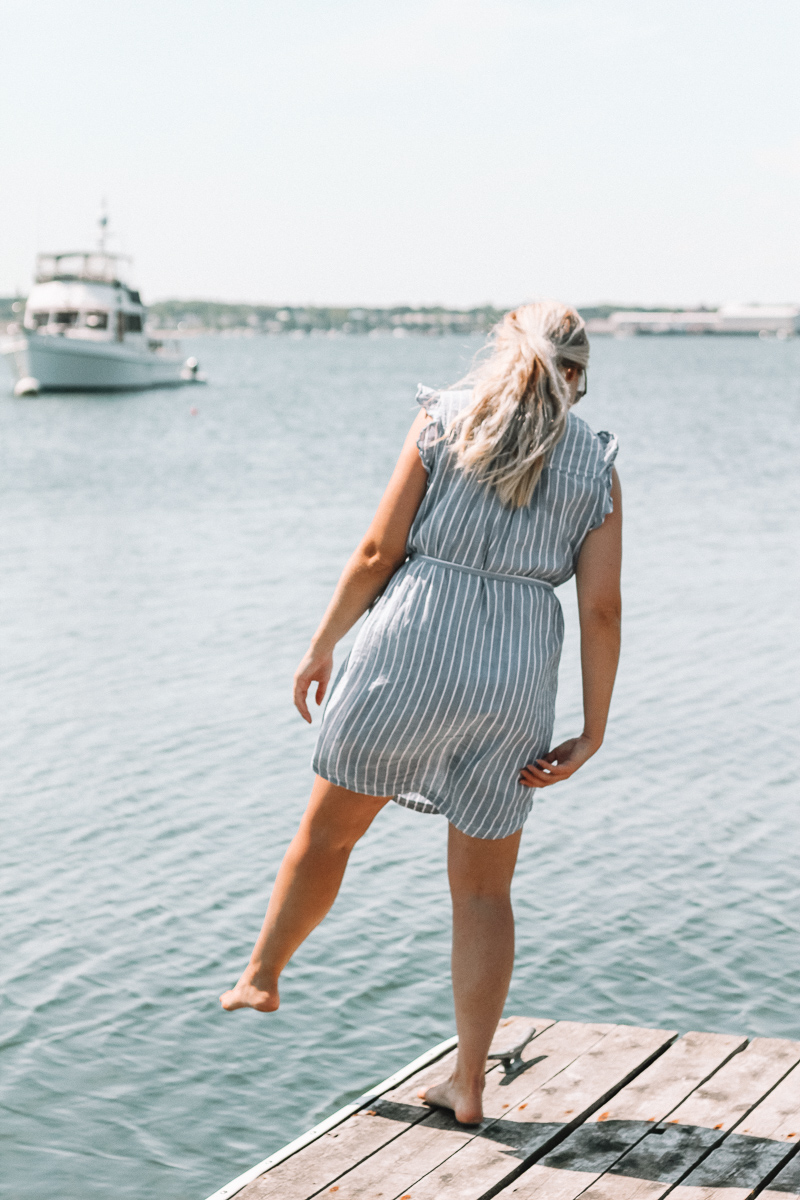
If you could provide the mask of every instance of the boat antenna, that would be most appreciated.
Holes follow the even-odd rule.
[[[107,202],[104,197],[101,207],[101,214],[98,220],[99,233],[98,244],[99,253],[105,253],[106,231],[109,219],[107,209]]]

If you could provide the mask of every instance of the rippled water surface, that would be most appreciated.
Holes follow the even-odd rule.
[[[205,390],[0,400],[2,475],[2,954],[2,1153],[5,1186],[17,1198],[106,1196],[198,1200],[453,1030],[443,820],[389,806],[357,848],[338,904],[286,971],[280,1013],[223,1015],[215,997],[238,976],[259,926],[272,878],[308,794],[313,735],[289,706],[290,677],[341,568],[372,512],[412,416],[414,384],[458,377],[475,346],[454,340],[208,340],[193,347],[213,380]],[[618,433],[626,518],[624,655],[607,744],[574,780],[539,796],[526,830],[515,887],[519,947],[508,1011],[800,1038],[797,595],[800,342],[675,339],[596,342],[583,416]],[[556,737],[578,733],[580,707],[572,584],[560,590],[568,625]]]

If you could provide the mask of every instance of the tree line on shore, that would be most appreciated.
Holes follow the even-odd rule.
[[[441,335],[446,333],[485,334],[508,310],[488,304],[470,309],[461,309],[442,306],[397,306],[381,308],[357,307],[266,305],[205,300],[168,299],[149,305],[149,323],[153,327],[165,330],[177,330],[185,334],[208,332],[243,332],[271,334],[323,333],[364,334],[376,333]],[[24,303],[23,296],[0,297],[0,322],[19,321]],[[608,316],[624,307],[632,309],[637,307],[608,304],[579,309],[586,319]]]
[[[435,333],[456,332],[462,333],[487,331],[500,317],[502,312],[489,305],[469,310],[457,310],[436,306],[421,308],[398,306],[387,308],[234,304],[210,301],[190,301],[168,300],[152,304],[148,309],[151,323],[185,332],[205,330],[209,331],[244,330],[273,334],[301,332],[306,333],[335,331],[355,334],[377,332]]]
[[[232,304],[223,302],[166,300],[152,304],[149,309],[150,321],[164,329],[177,329],[183,332],[246,330],[271,334],[288,333],[340,332],[346,334],[382,333],[405,334],[485,333],[500,320],[506,310],[489,304],[469,309],[460,309],[441,306],[396,306],[383,308]],[[607,304],[580,309],[585,318],[605,317],[624,306]]]

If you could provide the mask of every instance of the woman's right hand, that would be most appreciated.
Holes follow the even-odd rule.
[[[542,788],[567,779],[579,769],[599,748],[599,743],[594,743],[584,733],[581,736],[567,740],[538,759],[522,768],[517,781],[527,788]]]
[[[293,698],[295,706],[305,721],[311,724],[312,718],[307,703],[307,694],[313,682],[317,683],[315,699],[318,706],[322,704],[333,670],[333,652],[323,654],[310,648],[301,661],[294,675]]]

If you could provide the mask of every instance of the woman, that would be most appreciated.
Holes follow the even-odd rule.
[[[322,704],[332,674],[334,646],[366,611],[370,610],[328,701],[314,760],[317,775],[307,811],[279,869],[262,930],[248,966],[235,987],[220,998],[224,1008],[278,1008],[278,977],[295,950],[327,913],[337,894],[352,847],[390,799],[419,811],[444,813],[449,822],[448,869],[453,908],[452,978],[459,1045],[453,1076],[425,1093],[428,1103],[450,1108],[461,1123],[480,1122],[486,1058],[506,997],[513,965],[514,933],[509,893],[523,825],[535,790],[565,781],[601,747],[619,654],[621,529],[621,492],[612,464],[618,447],[610,433],[595,434],[571,409],[584,393],[589,347],[582,318],[568,307],[549,301],[511,311],[494,331],[489,354],[468,379],[469,389],[417,393],[421,407],[370,529],[348,564],[294,680],[294,703],[308,722],[307,691],[316,682],[316,704]],[[580,735],[549,749],[564,621],[553,588],[576,574],[581,633],[584,727]]]

